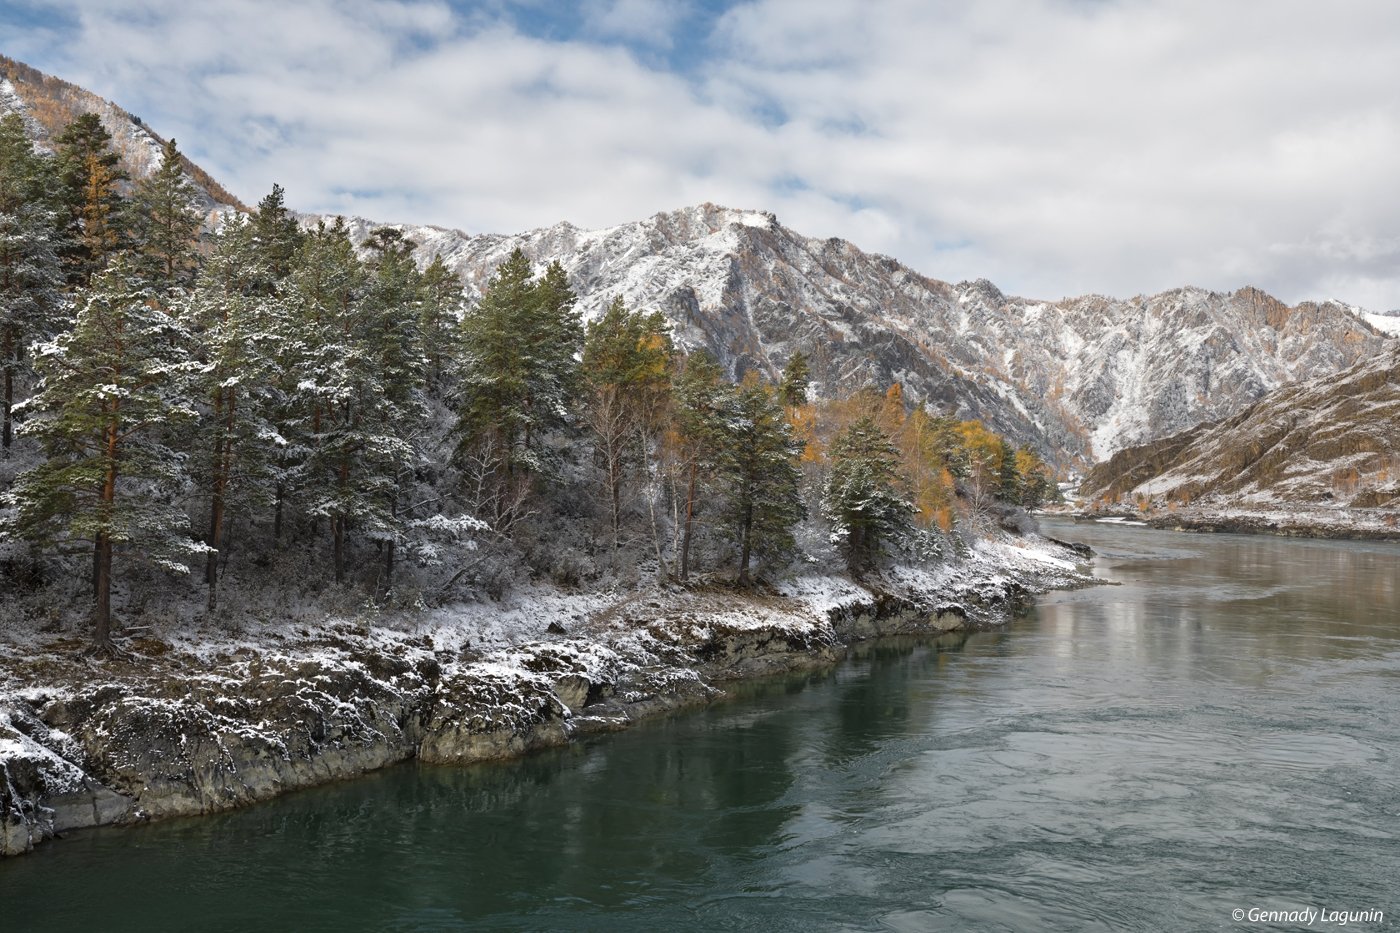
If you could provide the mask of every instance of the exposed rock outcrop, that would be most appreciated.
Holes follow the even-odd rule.
[[[1352,531],[1360,537],[1400,536],[1400,351],[1390,349],[1342,373],[1284,387],[1232,417],[1122,452],[1088,472],[1079,494],[1100,510],[1129,507],[1154,524],[1202,529],[1261,530],[1328,535]]]

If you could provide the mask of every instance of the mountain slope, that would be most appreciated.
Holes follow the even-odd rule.
[[[1147,445],[1124,450],[1090,471],[1081,487],[1081,496],[1105,504],[1126,501],[1142,507],[1265,508],[1326,504],[1349,508],[1375,508],[1400,506],[1400,349],[1393,348],[1338,375],[1326,375],[1279,389],[1239,414]]]
[[[438,256],[463,275],[469,295],[478,295],[495,267],[516,246],[538,263],[560,260],[579,291],[585,316],[597,313],[617,294],[634,307],[661,309],[675,325],[682,345],[709,347],[737,376],[752,368],[773,376],[796,349],[811,355],[819,392],[835,393],[865,383],[903,382],[907,397],[987,422],[1021,442],[1034,444],[1062,465],[1091,462],[1130,445],[1172,434],[1202,421],[1231,415],[1287,382],[1340,370],[1381,351],[1390,341],[1358,312],[1335,301],[1288,306],[1253,288],[1225,294],[1190,288],[1125,300],[1088,296],[1049,302],[1007,297],[985,280],[954,285],[925,277],[887,257],[864,252],[844,240],[807,238],[783,226],[770,214],[705,204],[598,231],[585,231],[566,223],[513,236],[468,234],[441,228],[392,224],[417,242],[422,259]],[[376,224],[354,219],[351,233],[362,240]]]
[[[660,309],[670,318],[682,346],[710,348],[735,377],[753,369],[774,378],[795,350],[810,355],[818,391],[832,396],[863,385],[903,384],[907,396],[964,418],[978,418],[1020,443],[1032,444],[1059,466],[1079,466],[1206,421],[1230,416],[1285,383],[1344,369],[1395,341],[1376,328],[1390,321],[1332,301],[1287,306],[1252,288],[1224,294],[1189,288],[1124,300],[1090,296],[1047,302],[1006,296],[985,279],[954,285],[921,275],[887,257],[864,252],[845,240],[807,238],[781,225],[773,215],[704,204],[593,232],[565,223],[516,235],[474,235],[442,228],[394,224],[418,243],[422,261],[438,255],[463,276],[468,297],[478,297],[496,265],[518,246],[537,264],[560,260],[578,291],[585,316],[596,315],[617,294],[634,307]],[[96,112],[111,133],[132,178],[143,177],[158,164],[161,139],[127,111],[67,82],[0,55],[0,111],[19,110],[44,146],[78,113]],[[186,160],[209,220],[246,208],[207,174]],[[356,219],[351,232],[361,242],[377,224]]]
[[[0,54],[0,114],[18,112],[26,118],[36,142],[42,147],[51,149],[53,140],[73,118],[85,113],[95,113],[112,136],[114,147],[121,157],[122,167],[133,180],[144,177],[159,167],[164,139],[124,109],[74,84],[46,74]],[[248,211],[246,207],[198,165],[184,157],[185,173],[195,187],[203,210],[210,220],[228,210]]]

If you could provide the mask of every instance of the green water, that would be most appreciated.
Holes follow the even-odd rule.
[[[460,769],[408,766],[221,816],[81,833],[0,865],[0,930],[126,930],[450,931],[473,929],[715,930],[1175,930],[1261,928],[1231,921],[1232,909],[1383,909],[1388,919],[1347,929],[1391,928],[1400,904],[1400,547],[1181,534],[1062,523],[1049,530],[1098,547],[1097,574],[1123,585],[1055,594],[1006,632],[933,642],[881,643],[831,672],[753,687],[738,700],[510,764]]]

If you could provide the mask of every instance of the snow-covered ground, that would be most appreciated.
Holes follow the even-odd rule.
[[[1361,317],[1378,330],[1392,336],[1400,336],[1400,312],[1391,312],[1386,314],[1367,312],[1361,312]]]
[[[409,758],[452,763],[510,756],[566,741],[576,733],[622,727],[638,717],[716,698],[724,681],[834,661],[844,642],[889,632],[935,633],[1004,623],[1030,593],[1086,583],[1073,552],[1042,539],[1005,537],[979,543],[955,561],[927,567],[897,566],[859,583],[843,575],[808,573],[763,593],[716,586],[652,586],[628,592],[582,594],[541,587],[519,590],[508,600],[409,613],[364,613],[270,621],[156,622],[121,639],[124,655],[104,662],[84,656],[80,635],[33,624],[0,628],[0,852],[15,854],[58,832],[89,825],[224,809]]]

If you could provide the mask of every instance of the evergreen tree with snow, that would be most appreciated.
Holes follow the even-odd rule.
[[[163,145],[161,163],[155,172],[137,182],[128,203],[131,247],[137,258],[137,267],[159,294],[193,282],[197,261],[196,249],[202,220],[197,204],[195,189],[185,176],[182,157],[177,148],[175,140],[171,139]]]
[[[1017,469],[1015,449],[1005,438],[998,438],[999,444],[997,487],[997,494],[1003,501],[1013,504],[1021,504],[1022,498],[1021,477]]]
[[[260,262],[267,272],[268,280],[263,287],[269,294],[274,285],[283,281],[291,274],[294,261],[305,237],[295,218],[285,205],[285,190],[275,183],[270,193],[262,198],[252,218],[254,239]]]
[[[95,113],[86,113],[73,120],[56,139],[61,195],[67,214],[67,234],[64,258],[69,283],[74,286],[87,284],[127,242],[126,213],[122,206],[120,186],[128,178],[119,165],[119,158],[112,145],[112,138]]]
[[[7,456],[13,440],[13,415],[17,382],[28,372],[27,346],[57,333],[63,282],[59,251],[60,235],[54,203],[55,187],[50,160],[35,151],[21,116],[10,113],[0,120],[0,364],[3,368],[3,397],[0,401],[0,447]]]
[[[398,551],[407,529],[401,507],[401,490],[413,478],[416,467],[426,460],[424,422],[428,413],[424,391],[428,365],[423,342],[422,325],[423,281],[413,258],[414,242],[392,228],[378,228],[368,241],[370,275],[362,303],[370,378],[376,385],[373,404],[364,404],[367,446],[377,455],[365,458],[367,466],[378,472],[372,483],[384,486],[387,515],[375,530],[386,560],[381,585],[386,592],[392,590]]]
[[[525,448],[534,451],[530,460],[538,464],[544,434],[565,424],[574,408],[581,386],[576,358],[583,338],[582,320],[576,308],[577,297],[561,264],[555,260],[548,266],[535,287],[534,300],[526,305],[524,341],[527,369],[525,403],[528,414],[525,437]]]
[[[725,382],[719,365],[707,351],[697,350],[687,355],[674,379],[672,416],[674,453],[679,462],[682,483],[686,489],[683,495],[678,577],[683,582],[688,581],[695,524],[705,498],[706,488],[718,467],[727,425],[724,417],[731,390]]]
[[[199,400],[202,415],[194,431],[189,471],[209,505],[205,575],[209,610],[216,608],[220,558],[226,563],[230,548],[229,519],[237,514],[249,517],[274,501],[273,486],[280,454],[285,442],[275,424],[281,378],[279,359],[285,333],[284,306],[279,300],[259,293],[269,274],[259,255],[252,223],[234,220],[214,238],[209,255],[189,296],[178,307],[178,316],[188,323],[197,367],[192,376],[193,397]]]
[[[480,302],[463,316],[458,458],[478,492],[472,493],[478,512],[489,512],[493,527],[506,527],[517,518],[531,476],[547,467],[544,439],[549,430],[566,424],[577,390],[577,353],[582,334],[574,296],[561,267],[554,263],[539,282],[533,279],[529,261],[518,247],[496,270]]]
[[[795,407],[805,404],[807,400],[807,391],[811,381],[810,363],[807,356],[799,350],[794,352],[785,365],[780,383],[780,394],[786,406]]]
[[[912,529],[911,520],[916,508],[902,495],[898,474],[899,450],[872,417],[863,417],[852,424],[837,437],[830,451],[830,472],[823,491],[823,510],[832,525],[831,538],[843,554],[852,573],[859,574],[869,568],[886,545],[903,540]]]
[[[462,397],[459,409],[459,427],[463,446],[491,446],[503,469],[513,474],[524,456],[519,451],[530,415],[525,404],[529,374],[524,343],[524,323],[536,298],[530,262],[518,248],[495,271],[481,300],[463,316],[462,327]]]
[[[361,339],[359,304],[365,287],[366,273],[357,257],[342,219],[330,226],[320,222],[301,245],[289,278],[290,326],[286,354],[287,399],[279,431],[293,442],[281,471],[283,480],[277,503],[278,516],[290,498],[315,520],[328,520],[333,540],[333,570],[337,583],[344,580],[347,557],[345,547],[348,524],[363,511],[354,468],[361,445],[358,428],[361,417],[361,377],[369,365]]]
[[[175,318],[158,308],[151,290],[125,261],[119,260],[82,293],[73,329],[38,349],[39,390],[23,404],[30,417],[22,431],[41,440],[48,460],[21,476],[9,499],[15,508],[14,527],[21,536],[40,543],[91,540],[94,551],[94,590],[93,641],[96,651],[111,652],[113,556],[117,548],[127,548],[174,572],[189,572],[185,560],[204,549],[189,537],[187,516],[174,502],[185,482],[182,457],[165,442],[169,432],[198,415],[186,396],[191,365],[182,350],[185,338]]]
[[[352,530],[388,549],[385,580],[391,578],[394,550],[404,527],[398,508],[399,485],[413,470],[424,411],[421,388],[425,366],[418,327],[420,281],[411,257],[412,244],[385,231],[371,241],[368,267],[358,259],[342,219],[331,226],[321,224],[304,240],[290,276],[294,334],[288,372],[290,401],[284,435],[294,439],[294,468],[283,473],[308,516],[330,523],[334,579],[345,583],[349,562],[349,537]]]
[[[806,515],[800,493],[800,472],[796,463],[803,447],[793,436],[776,390],[751,376],[729,393],[723,416],[718,466],[726,491],[724,523],[739,549],[739,584],[750,584],[752,557],[776,558],[792,551],[795,546],[791,528]]]
[[[440,256],[435,256],[422,273],[422,289],[420,327],[427,358],[426,379],[429,393],[442,399],[450,392],[448,382],[457,353],[464,299],[461,278],[447,267]]]

